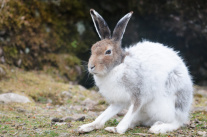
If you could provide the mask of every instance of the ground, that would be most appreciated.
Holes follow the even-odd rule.
[[[136,127],[135,129],[127,131],[126,134],[122,135],[109,133],[104,130],[98,130],[85,134],[79,134],[77,131],[78,126],[91,122],[107,107],[107,104],[95,89],[88,90],[79,85],[72,85],[63,81],[59,77],[51,76],[42,72],[32,71],[28,72],[15,68],[8,67],[6,71],[6,76],[0,82],[0,93],[12,92],[27,96],[32,100],[32,103],[23,104],[15,103],[8,104],[0,103],[0,136],[22,136],[20,137],[29,136],[78,136],[156,136],[153,134],[148,134],[148,127]],[[195,86],[194,100],[189,123],[185,126],[173,132],[157,136],[207,136],[206,132],[207,128],[207,89],[204,87]],[[112,118],[105,126],[116,126],[123,116],[121,114]]]

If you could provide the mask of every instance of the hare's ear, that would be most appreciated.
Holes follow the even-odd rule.
[[[113,32],[112,39],[113,37],[114,41],[121,41],[123,37],[123,35],[124,33],[129,20],[131,17],[133,13],[132,10],[131,12],[125,15],[125,16],[120,19],[115,28]]]
[[[98,34],[101,39],[109,38],[110,40],[111,36],[111,32],[107,24],[104,19],[103,19],[101,15],[100,15],[93,9],[91,9],[90,12],[94,25]]]

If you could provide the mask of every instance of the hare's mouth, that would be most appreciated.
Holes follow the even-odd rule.
[[[102,76],[103,74],[102,73],[92,72],[90,73],[93,75],[98,76]]]

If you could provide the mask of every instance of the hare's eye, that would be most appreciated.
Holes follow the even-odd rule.
[[[111,50],[108,50],[104,53],[107,54],[109,54],[107,55],[111,54]]]

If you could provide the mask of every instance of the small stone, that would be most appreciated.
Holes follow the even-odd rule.
[[[27,112],[25,111],[27,110],[20,108],[15,109],[18,111],[16,112],[24,113],[22,112]]]
[[[67,99],[72,98],[72,94],[68,91],[64,91],[60,94],[63,94],[61,95],[67,98]]]
[[[66,111],[68,109],[64,106],[60,106],[62,107],[57,108],[58,113],[59,112]]]
[[[11,127],[15,127],[15,124],[14,124],[12,125],[11,126]]]
[[[80,91],[85,91],[88,90],[84,87],[80,85],[78,86]]]
[[[16,115],[16,119],[19,119],[21,117],[17,116]]]
[[[51,122],[51,126],[55,124],[55,122]]]
[[[32,128],[35,130],[38,128],[35,126]]]
[[[59,122],[61,120],[58,118],[52,118],[52,120],[50,121],[55,122]]]
[[[57,126],[64,125],[68,124],[65,122],[61,122],[63,123],[56,123]]]
[[[195,128],[197,126],[195,124],[191,124],[190,126],[191,128]]]
[[[42,134],[42,130],[37,128],[35,130],[36,133],[41,134]]]
[[[17,93],[2,93],[4,94],[0,94],[0,101],[3,101],[5,103],[10,103],[14,102],[21,103],[26,103],[31,102],[30,99],[24,96],[16,94]]]
[[[89,111],[87,112],[87,116],[94,117],[100,116],[99,115],[97,112]]]
[[[65,122],[70,122],[76,119],[72,118],[74,117],[68,116],[66,118],[65,116],[62,120]]]
[[[3,132],[2,130],[2,134],[4,134],[8,132],[4,130]]]
[[[141,133],[134,133],[134,135],[145,136],[151,136],[153,134]]]
[[[67,127],[69,128],[72,127],[71,123],[67,123]]]
[[[60,119],[59,122],[64,122],[64,120],[62,119]]]
[[[59,137],[69,137],[71,135],[68,133],[60,133]]]
[[[84,121],[85,120],[85,116],[83,116],[77,119],[75,120],[78,121]]]
[[[80,104],[87,106],[89,106],[97,104],[98,103],[94,101],[89,98],[87,98]]]
[[[206,131],[199,131],[198,130],[197,135],[202,136],[206,136],[207,135]]]
[[[32,116],[33,115],[28,115],[28,118],[31,118]]]
[[[73,129],[72,132],[75,133],[79,133],[78,129]]]
[[[73,109],[79,111],[83,109],[83,107],[79,105],[74,105],[76,106],[70,106],[70,109]]]
[[[51,101],[53,100],[48,98],[47,101],[48,104],[52,104],[53,101]]]
[[[16,124],[15,129],[19,129],[22,128],[22,125],[17,125]]]

